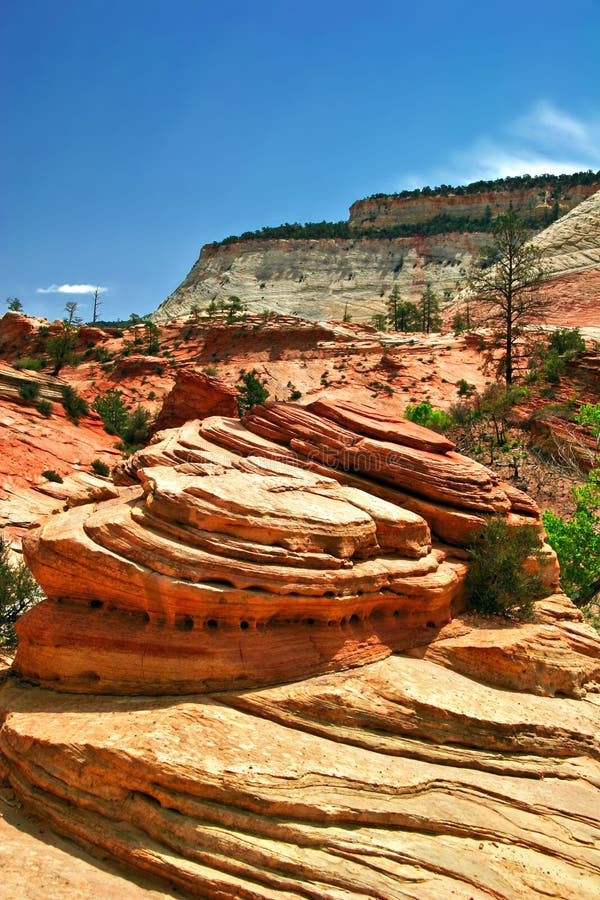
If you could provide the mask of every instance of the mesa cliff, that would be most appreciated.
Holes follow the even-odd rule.
[[[550,185],[515,189],[447,190],[440,194],[417,192],[418,196],[378,195],[352,204],[348,223],[331,224],[332,236],[311,236],[327,232],[327,222],[321,227],[283,226],[203,246],[197,262],[177,289],[155,311],[152,318],[159,323],[190,312],[193,306],[204,308],[212,302],[218,305],[232,295],[239,296],[253,313],[268,309],[313,320],[342,319],[344,315],[358,322],[370,322],[375,315],[385,312],[385,298],[396,285],[405,299],[418,299],[427,285],[447,301],[459,291],[468,268],[482,246],[490,241],[490,228],[494,218],[512,206],[536,234],[558,216],[557,225],[565,219],[560,248],[551,240],[541,242],[554,278],[598,268],[599,227],[597,217],[600,177],[561,189]]]

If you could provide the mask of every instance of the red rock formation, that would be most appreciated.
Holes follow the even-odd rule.
[[[20,621],[17,671],[62,690],[143,693],[210,690],[272,682],[363,664],[398,650],[429,642],[433,629],[450,621],[453,605],[461,601],[465,565],[432,548],[428,515],[437,533],[450,532],[453,541],[466,542],[489,514],[503,512],[514,526],[539,523],[535,506],[525,495],[504,488],[487,469],[456,454],[445,439],[365,407],[319,405],[328,418],[293,404],[273,404],[255,409],[243,425],[236,420],[214,416],[157,436],[155,442],[135,456],[127,470],[142,486],[121,489],[117,499],[72,510],[29,532],[24,542],[25,557],[49,598]],[[550,587],[557,584],[555,556],[549,552],[545,573]],[[334,422],[335,417],[355,426],[355,432]],[[406,509],[407,486],[415,502]],[[386,442],[369,436],[384,433]]]
[[[46,687],[88,694],[83,698],[8,679],[0,691],[0,770],[21,802],[71,838],[171,883],[195,896],[261,900],[423,897],[593,900],[600,890],[600,706],[589,697],[600,681],[600,639],[563,594],[555,594],[555,556],[547,549],[549,597],[536,604],[535,619],[523,626],[460,615],[465,564],[460,552],[431,544],[430,526],[461,543],[498,505],[514,527],[538,523],[535,505],[473,462],[470,467],[437,436],[401,425],[377,410],[327,402],[310,410],[277,404],[256,410],[246,422],[215,416],[161,433],[130,461],[134,486],[114,488],[115,498],[73,508],[29,532],[24,549],[49,597],[21,620],[15,672]],[[390,451],[404,461],[416,458],[410,493],[394,486]],[[359,447],[380,463],[357,475],[350,450]],[[447,466],[446,491],[453,505],[426,497]],[[102,697],[111,692],[172,696]],[[177,699],[175,692],[205,692]],[[409,511],[404,498],[424,512]]]
[[[160,876],[192,896],[265,900],[365,898],[477,898],[595,900],[600,886],[599,820],[600,720],[597,703],[527,695],[484,685],[424,660],[393,656],[370,666],[265,689],[186,698],[122,698],[64,695],[9,681],[0,698],[3,721],[0,737],[2,768],[21,802],[62,833],[134,867]]]
[[[194,370],[185,368],[178,370],[175,385],[165,399],[161,410],[153,426],[153,432],[168,428],[178,427],[193,419],[199,420],[212,415],[231,417],[237,415],[237,404],[238,392],[218,379]]]

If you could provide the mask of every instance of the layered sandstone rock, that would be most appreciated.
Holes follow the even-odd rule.
[[[600,268],[600,191],[597,191],[532,239],[532,244],[542,251],[544,261],[550,275],[556,278]]]
[[[491,190],[474,193],[450,193],[434,196],[421,194],[415,197],[402,197],[394,194],[378,195],[355,202],[350,208],[350,224],[356,229],[375,229],[388,228],[400,224],[419,224],[430,220],[441,214],[451,217],[484,218],[487,214],[494,216],[505,213],[512,208],[521,218],[543,221],[546,214],[551,212],[556,202],[561,215],[567,213],[598,191],[599,185],[597,179],[595,184],[573,185],[562,190],[552,192],[549,188],[523,188],[515,190]]]
[[[206,690],[274,682],[357,665],[430,641],[432,631],[450,621],[453,607],[461,603],[465,564],[440,547],[432,547],[431,531],[459,545],[470,540],[488,515],[503,514],[515,528],[525,523],[540,529],[538,510],[527,497],[500,484],[492,472],[456,453],[447,439],[370,407],[321,401],[307,407],[276,402],[254,410],[244,422],[216,415],[158,435],[154,442],[123,466],[118,478],[132,486],[119,488],[117,497],[95,505],[79,506],[31,531],[24,541],[25,558],[49,597],[20,622],[17,671],[57,689],[96,692],[157,693]],[[549,551],[543,573],[550,587],[557,584],[556,560]]]
[[[598,184],[574,185],[565,190],[558,201],[543,188],[410,198],[382,195],[355,202],[350,209],[350,227],[358,233],[349,238],[245,240],[231,243],[206,245],[186,278],[152,315],[160,323],[188,313],[194,305],[205,307],[212,301],[225,302],[231,294],[241,297],[253,313],[269,309],[314,320],[339,319],[348,313],[354,321],[371,322],[374,315],[385,313],[385,298],[395,286],[406,299],[419,300],[427,284],[442,297],[454,294],[483,245],[490,242],[490,232],[462,232],[387,238],[365,236],[364,231],[425,222],[440,215],[482,219],[504,213],[511,206],[529,221],[539,219],[541,229],[544,216],[556,209],[561,217],[536,238],[543,250],[553,277],[562,277],[599,267],[600,231],[598,217],[600,198]]]
[[[267,308],[311,320],[341,320],[346,313],[356,322],[371,322],[374,315],[385,312],[385,298],[395,285],[403,295],[417,301],[428,282],[437,292],[452,291],[488,236],[480,233],[454,233],[410,238],[363,238],[304,240],[252,240],[229,244],[204,246],[197,261],[181,284],[158,308],[151,317],[157,322],[165,322],[190,312],[193,306],[207,307],[212,300],[225,303],[232,294],[242,298],[251,312],[258,313]]]
[[[255,900],[383,898],[594,898],[600,889],[600,707],[595,696],[600,680],[600,639],[556,586],[556,557],[547,549],[545,571],[550,596],[536,605],[535,620],[521,627],[462,615],[465,553],[435,542],[444,530],[460,546],[492,514],[503,514],[514,527],[541,525],[531,500],[501,484],[490,471],[461,457],[445,439],[371,407],[322,400],[305,408],[277,403],[255,410],[244,422],[217,415],[162,432],[122,468],[114,498],[75,507],[29,532],[25,554],[49,597],[21,620],[17,661],[0,694],[0,772],[22,802],[60,832],[196,896]]]
[[[0,698],[4,719],[0,740],[2,767],[19,799],[57,830],[105,854],[163,878],[195,896],[262,900],[380,898],[548,898],[592,900],[600,888],[599,782],[600,778],[599,707],[591,702],[538,697],[486,686],[427,661],[395,656],[368,666],[272,688],[184,698],[80,698],[8,682]]]
[[[165,399],[160,412],[153,425],[154,432],[183,425],[188,421],[212,415],[235,416],[237,412],[237,399],[239,395],[235,389],[226,385],[219,379],[194,370],[184,368],[178,372],[175,385]]]

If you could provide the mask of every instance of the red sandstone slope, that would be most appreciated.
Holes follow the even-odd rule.
[[[246,322],[227,324],[223,315],[211,321],[202,318],[167,324],[159,328],[159,356],[146,355],[144,326],[132,326],[121,336],[86,327],[81,332],[79,365],[63,368],[57,381],[46,374],[18,373],[6,366],[0,381],[0,444],[2,448],[0,514],[5,522],[29,522],[50,508],[35,488],[41,472],[53,468],[62,475],[89,469],[90,462],[97,457],[111,463],[115,441],[104,433],[96,417],[84,417],[76,428],[64,417],[58,398],[61,383],[72,384],[88,401],[110,389],[122,390],[124,401],[132,408],[139,403],[156,415],[177,380],[177,387],[159,417],[158,427],[181,424],[188,417],[202,417],[211,412],[232,414],[241,370],[255,370],[275,400],[300,395],[302,404],[322,398],[351,403],[382,403],[388,411],[400,417],[406,404],[427,400],[435,407],[447,408],[460,399],[460,384],[464,381],[481,391],[495,379],[484,371],[478,336],[377,334],[373,329],[351,324],[319,324],[286,317],[249,316]],[[25,356],[42,356],[44,322],[10,312],[0,319],[0,351],[11,364]],[[597,359],[592,353],[588,359],[573,364],[556,392],[558,403],[576,395],[579,402],[596,402]],[[17,384],[23,379],[43,382],[42,394],[54,402],[54,414],[46,421],[31,407],[19,402]],[[223,384],[221,402],[227,397],[227,406],[215,406],[211,394],[216,389],[216,379]],[[533,398],[523,415],[549,402]],[[541,439],[552,442],[560,427],[551,428]],[[580,275],[566,286],[573,288]]]

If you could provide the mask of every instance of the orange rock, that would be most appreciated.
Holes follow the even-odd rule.
[[[587,691],[600,692],[600,637],[594,629],[565,616],[559,602],[559,619],[552,616],[557,600],[561,600],[564,595],[556,597],[537,603],[541,623],[510,624],[493,620],[488,628],[475,627],[470,620],[456,619],[441,631],[428,647],[408,650],[409,653],[453,669],[479,681],[512,690],[525,691],[546,696],[584,696]]]
[[[218,379],[190,369],[183,368],[178,370],[175,383],[171,391],[166,397],[159,415],[154,423],[153,431],[180,426],[191,420],[201,419],[215,415],[230,417],[237,415],[237,404],[238,392]]]

